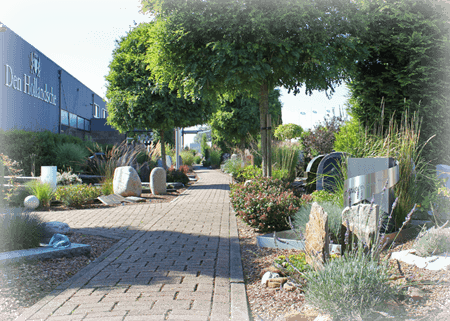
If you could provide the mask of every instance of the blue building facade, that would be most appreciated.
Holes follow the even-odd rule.
[[[99,142],[110,143],[107,138],[116,135],[119,141],[124,138],[108,125],[105,124],[107,115],[106,102],[99,96],[54,62],[7,27],[3,26],[0,30],[0,65],[2,69],[0,73],[0,128],[4,130],[18,129],[28,131],[48,131],[73,135],[85,139],[87,134],[96,141],[97,131],[108,133],[102,136]]]

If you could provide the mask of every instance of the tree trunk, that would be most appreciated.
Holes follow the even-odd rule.
[[[268,127],[266,137],[267,135],[267,160],[268,158],[267,165],[268,163],[267,168],[268,177],[271,177],[272,175],[272,165],[271,152],[272,136],[271,125],[272,127],[271,115],[267,113],[266,116],[267,121],[266,122]]]
[[[267,131],[267,123],[268,103],[268,87],[266,82],[263,82],[260,88],[260,97],[259,101],[260,109],[260,116],[261,138],[261,142],[262,164],[262,169],[263,177],[269,177],[269,172],[268,168],[270,155],[268,155],[267,148],[268,141],[267,136],[268,138]]]
[[[165,147],[164,134],[164,130],[161,130],[160,133],[160,138],[161,150],[161,154],[163,167],[167,172],[166,156]]]

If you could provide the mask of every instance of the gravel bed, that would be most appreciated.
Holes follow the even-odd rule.
[[[300,252],[296,250],[287,250],[259,248],[256,242],[256,236],[264,234],[256,232],[238,217],[237,220],[246,288],[253,320],[277,321],[286,320],[286,315],[294,315],[300,313],[304,315],[318,315],[317,310],[305,303],[303,288],[298,288],[292,292],[277,288],[268,288],[261,285],[261,272],[272,265],[275,259],[280,255],[288,256]],[[389,302],[389,314],[373,313],[374,320],[450,320],[450,270],[431,271],[401,262],[391,260],[390,264],[392,273],[393,283],[400,285],[405,289],[406,295],[402,296],[395,302]],[[409,241],[394,248],[384,253],[384,257],[394,251],[399,251],[411,248],[413,241]]]
[[[90,257],[85,256],[42,260],[36,260],[21,264],[17,263],[8,265],[0,266],[0,320],[13,320],[23,312],[26,308],[31,306],[51,292],[60,284],[64,282],[88,265],[118,241],[117,239],[113,239],[97,236],[77,233],[73,233],[68,236],[72,243],[79,243],[91,245],[91,252]]]

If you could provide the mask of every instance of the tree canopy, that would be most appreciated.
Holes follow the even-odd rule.
[[[185,97],[192,99],[198,95],[212,99],[218,95],[226,99],[232,99],[242,94],[259,99],[260,111],[261,141],[263,156],[263,174],[267,176],[267,136],[268,92],[278,86],[283,86],[296,94],[304,84],[308,95],[314,90],[325,90],[331,94],[334,86],[347,79],[355,60],[361,59],[364,51],[354,35],[363,29],[364,20],[353,0],[283,0],[271,1],[249,0],[191,0],[187,1],[167,0],[141,0],[143,12],[149,12],[154,16],[157,25],[149,60],[157,81],[167,82],[171,89],[181,89]]]
[[[156,83],[152,79],[152,71],[145,59],[147,52],[152,45],[150,36],[154,30],[155,23],[141,24],[129,32],[126,36],[122,37],[113,53],[113,58],[110,64],[110,72],[106,77],[107,83],[107,95],[108,101],[107,105],[109,117],[106,121],[121,132],[137,129],[158,129],[163,143],[164,141],[163,132],[176,127],[188,127],[206,122],[213,109],[211,104],[204,103],[198,99],[194,101],[185,99],[179,96],[176,91],[171,89],[163,82]],[[163,164],[165,161],[165,155],[163,155]],[[166,154],[163,148],[162,153]]]
[[[446,155],[450,161],[448,142],[450,135],[450,117],[448,88],[450,84],[450,67],[448,60],[450,50],[448,17],[444,16],[441,9],[435,6],[434,2],[426,0],[377,0],[364,3],[360,10],[367,13],[368,25],[366,32],[359,37],[369,50],[369,55],[357,63],[355,74],[348,85],[351,94],[350,103],[352,115],[358,118],[364,126],[373,127],[375,120],[381,119],[383,98],[384,102],[384,126],[386,129],[392,114],[399,123],[404,111],[419,112],[419,117],[423,117],[421,136],[423,142],[435,134],[435,138],[431,140],[424,153],[429,160],[444,159]]]
[[[259,134],[260,130],[259,121],[259,107],[258,100],[254,98],[250,98],[243,96],[238,96],[231,102],[226,100],[219,106],[217,111],[213,114],[209,123],[212,130],[212,135],[214,142],[220,146],[223,150],[230,145],[236,145],[242,149],[246,147],[252,138],[256,138]],[[275,124],[281,123],[281,112],[282,104],[279,98],[281,94],[279,89],[274,89],[269,94],[269,112]]]

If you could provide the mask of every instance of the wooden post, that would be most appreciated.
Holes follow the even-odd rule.
[[[266,123],[267,125],[267,133],[266,137],[267,141],[267,169],[268,177],[271,177],[272,175],[272,168],[271,149],[272,138],[271,123],[271,115],[269,114],[266,115],[267,119]]]

